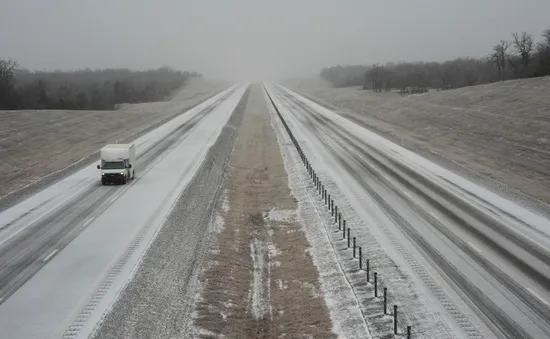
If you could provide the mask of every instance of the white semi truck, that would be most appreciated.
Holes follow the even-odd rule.
[[[100,151],[100,158],[101,164],[96,167],[101,170],[101,180],[102,186],[109,183],[118,184],[126,184],[129,179],[133,179],[135,175],[135,148],[134,144],[107,144]]]

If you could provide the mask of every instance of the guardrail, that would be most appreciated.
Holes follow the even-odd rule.
[[[371,276],[370,262],[369,258],[363,258],[363,247],[357,245],[356,237],[352,237],[351,227],[346,223],[346,219],[342,217],[342,213],[338,211],[338,206],[320,179],[304,151],[292,132],[271,96],[265,85],[264,89],[271,103],[296,149],[307,172],[315,187],[318,194],[331,214],[331,219],[335,228],[338,227],[338,231],[342,231],[342,239],[347,240],[347,248],[353,252],[353,259],[357,259],[358,267],[359,270],[365,272],[367,285],[373,286],[373,297],[379,299],[379,291],[381,287],[379,281],[379,272],[375,271]],[[398,305],[394,303],[392,312],[388,310],[388,306],[389,296],[387,287],[383,287],[383,300],[381,313],[385,316],[390,316],[393,323],[393,331],[394,337],[398,336],[401,337],[405,335],[407,339],[413,338],[412,325],[407,325],[404,330],[399,328],[398,311]]]

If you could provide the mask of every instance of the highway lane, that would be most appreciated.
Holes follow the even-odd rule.
[[[550,294],[550,279],[549,252],[545,236],[531,226],[513,218],[511,214],[498,208],[448,181],[435,179],[417,172],[418,168],[408,166],[390,150],[381,148],[349,130],[327,115],[321,113],[288,92],[280,89],[272,91],[280,106],[287,109],[288,117],[296,130],[296,136],[307,134],[303,141],[313,141],[311,147],[322,147],[360,186],[376,203],[393,225],[441,271],[448,282],[455,287],[474,309],[480,310],[480,316],[499,337],[510,338],[538,338],[550,336],[550,310],[547,299]],[[516,230],[529,230],[520,233]]]
[[[133,185],[162,159],[164,154],[185,140],[187,136],[198,123],[229,96],[233,92],[228,92],[194,114],[182,124],[169,132],[161,139],[154,140],[137,145],[138,151],[136,177],[125,186],[101,186],[98,170],[93,177],[81,182],[76,194],[63,201],[48,213],[44,214],[29,212],[4,223],[0,231],[0,304],[4,301],[57,254],[89,225],[109,206]],[[0,220],[4,219],[1,213]],[[49,200],[38,206],[46,204]]]
[[[141,171],[140,179],[127,186],[107,187],[124,189],[120,196],[91,221],[82,220],[87,226],[63,249],[45,254],[41,259],[48,262],[0,305],[0,327],[2,336],[16,339],[37,338],[88,338],[95,330],[135,276],[147,250],[160,250],[154,245],[156,236],[164,231],[169,215],[175,212],[176,219],[182,217],[175,207],[179,202],[185,204],[187,199],[210,198],[201,194],[214,193],[219,185],[215,185],[204,191],[197,184],[206,177],[218,174],[223,163],[218,162],[213,170],[213,159],[223,151],[225,157],[230,149],[219,146],[225,141],[234,137],[234,127],[227,125],[240,116],[236,112],[248,84],[238,84],[226,92],[229,96],[201,118],[152,163],[146,172]],[[146,135],[135,143],[152,145],[183,125],[225,95],[221,94],[170,122],[165,126]],[[69,189],[72,184],[87,176],[98,185],[97,169],[92,165],[67,183],[64,188]],[[189,233],[203,230],[178,227],[178,236],[186,238]],[[49,192],[36,201],[25,205],[38,206],[50,197]],[[10,216],[25,215],[24,211],[20,209]],[[60,183],[52,187],[56,193],[60,190]]]

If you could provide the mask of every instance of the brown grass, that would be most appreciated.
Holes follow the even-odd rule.
[[[296,200],[290,194],[285,170],[276,138],[271,126],[269,113],[260,86],[253,86],[231,160],[231,168],[227,188],[229,211],[224,215],[225,225],[216,242],[215,249],[210,256],[210,265],[201,278],[204,288],[197,310],[195,325],[206,333],[235,338],[276,338],[284,336],[291,338],[313,337],[318,338],[334,338],[329,312],[319,291],[318,273],[307,251],[309,245],[299,223],[292,221],[281,221],[269,219],[269,210],[297,210]],[[254,311],[254,301],[259,298],[263,301],[260,308]],[[203,338],[212,336],[204,333]],[[255,281],[261,283],[253,286]]]

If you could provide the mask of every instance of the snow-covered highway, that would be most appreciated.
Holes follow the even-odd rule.
[[[129,279],[141,256],[183,189],[195,174],[205,156],[220,134],[247,88],[245,84],[233,86],[140,138],[135,141],[138,155],[137,178],[124,187],[101,186],[96,164],[87,167],[14,206],[0,212],[0,329],[4,338],[34,338],[87,337]]]
[[[320,178],[332,194],[356,235],[358,242],[367,248],[367,255],[402,309],[407,315],[407,320],[423,338],[459,337],[546,338],[550,336],[550,221],[424,159],[286,88],[270,85],[267,90],[305,152]],[[368,305],[362,305],[367,313]]]
[[[412,338],[550,338],[550,221],[545,217],[428,160],[368,130],[361,122],[342,116],[280,85],[237,84],[178,116],[135,140],[137,152],[136,179],[123,186],[101,186],[96,163],[86,166],[24,200],[0,207],[0,338],[47,338],[248,337],[261,334],[266,337],[307,336],[330,338],[389,338],[393,332],[393,305],[398,306],[398,337],[404,337],[408,326],[412,327]],[[301,148],[347,224],[348,235],[342,233],[306,170],[287,128]],[[350,236],[361,246],[361,264],[350,248]],[[382,314],[382,288],[387,288],[389,314]],[[377,273],[377,297],[372,278]]]

